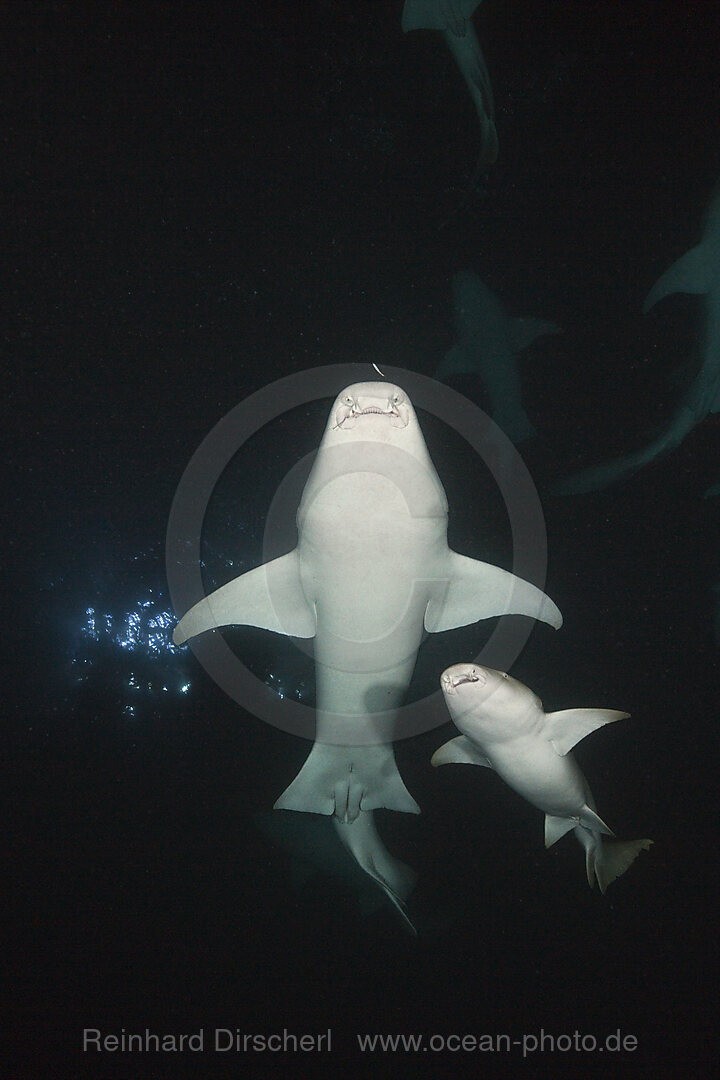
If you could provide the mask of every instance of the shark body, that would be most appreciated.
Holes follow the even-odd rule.
[[[572,709],[545,715],[540,701],[530,689],[507,674],[472,664],[457,664],[444,671],[440,682],[452,720],[463,734],[440,747],[431,758],[434,766],[452,763],[472,764],[494,769],[510,787],[545,813],[545,843],[547,848],[572,829],[585,850],[587,879],[591,888],[597,882],[602,892],[629,867],[641,850],[649,848],[651,841],[645,839],[625,842],[602,839],[614,834],[598,815],[588,783],[570,751],[576,743],[600,726],[626,718],[628,713],[602,709]]]
[[[560,332],[560,327],[553,323],[533,318],[512,318],[508,316],[500,300],[473,271],[461,271],[453,278],[453,307],[457,341],[438,367],[434,377],[441,379],[458,374],[478,374],[489,396],[491,416],[513,442],[519,443],[533,436],[536,432],[522,405],[517,356],[539,336]]]
[[[708,415],[720,411],[720,190],[710,205],[701,242],[675,262],[659,279],[649,293],[643,308],[645,313],[666,297],[674,293],[701,294],[705,296],[706,316],[700,370],[682,398],[668,425],[658,437],[636,452],[580,472],[556,484],[553,490],[559,495],[580,494],[601,489],[626,476],[631,475],[657,458],[679,446],[696,425]]]

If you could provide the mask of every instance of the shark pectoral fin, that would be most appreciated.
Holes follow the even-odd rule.
[[[545,819],[545,847],[548,848],[558,841],[565,834],[578,825],[578,819],[574,818],[560,817],[546,814]]]
[[[562,333],[562,327],[552,322],[534,318],[516,318],[509,319],[509,327],[511,342],[515,352],[520,353],[530,346],[539,336]]]
[[[547,737],[558,754],[563,757],[580,741],[591,732],[607,724],[628,718],[630,714],[621,711],[589,708],[591,709],[576,709],[562,710],[545,715]]]
[[[611,837],[615,835],[611,829],[604,823],[597,813],[586,804],[582,809],[579,816],[580,824],[589,829]]]
[[[709,245],[701,243],[682,256],[666,271],[661,276],[650,291],[643,306],[643,313],[647,313],[660,300],[673,293],[702,294],[707,292],[714,268],[712,264],[713,252]]]
[[[425,629],[429,632],[439,632],[470,624],[476,621],[506,614],[521,614],[543,621],[557,629],[562,625],[562,616],[553,601],[537,587],[500,568],[451,552],[449,563],[449,580],[443,590],[441,582],[435,595],[428,604],[425,615]]]
[[[435,767],[447,764],[455,763],[477,765],[493,768],[491,762],[477,750],[468,738],[464,736],[459,736],[449,741],[436,750],[431,759],[431,765]]]
[[[307,601],[302,586],[297,551],[293,552],[254,569],[229,582],[200,601],[183,616],[173,634],[173,642],[178,645],[207,630],[230,625],[251,625],[294,637],[311,638],[315,635],[316,621],[314,609]]]

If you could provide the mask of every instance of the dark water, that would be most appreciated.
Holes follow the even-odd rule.
[[[644,443],[661,428],[698,360],[704,314],[700,297],[675,296],[643,318],[642,301],[659,274],[697,242],[720,168],[718,13],[715,4],[488,0],[474,18],[496,91],[500,160],[481,185],[473,184],[477,120],[438,34],[401,34],[399,2],[269,0],[268,4],[4,3],[1,12],[6,87],[3,94],[6,479],[5,824],[9,883],[3,1052],[7,1077],[265,1076],[305,1067],[307,1055],[212,1050],[215,1027],[252,1034],[333,1032],[320,1066],[383,1067],[390,1057],[360,1055],[356,1034],[557,1036],[634,1037],[624,1050],[523,1050],[397,1053],[392,1064],[415,1076],[421,1064],[476,1075],[688,1077],[708,1075],[716,1054],[717,643],[718,503],[701,496],[719,477],[720,426],[710,417],[670,456],[599,494],[561,499],[548,492],[553,479]],[[409,908],[420,935],[410,939],[389,904],[363,916],[356,888],[328,872],[301,878],[289,851],[257,823],[305,760],[307,745],[245,713],[215,686],[188,652],[170,652],[163,543],[175,487],[201,439],[236,404],[277,378],[332,363],[378,363],[430,375],[452,342],[451,278],[471,266],[515,313],[556,320],[565,333],[538,341],[521,359],[524,404],[540,435],[522,450],[543,502],[549,542],[548,590],[566,617],[560,633],[538,626],[512,671],[554,708],[600,704],[633,714],[577,748],[603,814],[623,837],[652,836],[656,846],[602,897],[586,887],[580,850],[571,837],[545,852],[540,815],[488,775],[428,767],[449,726],[397,745],[398,766],[423,815],[378,814],[386,844],[420,874]],[[330,399],[293,411],[249,440],[218,486],[209,510],[204,557],[207,586],[261,561],[264,518],[279,482],[320,440]],[[512,543],[496,488],[450,430],[424,412],[419,416],[451,506],[450,541],[466,553],[508,566]],[[259,631],[232,630],[227,638],[261,679],[312,700],[312,665],[289,644]],[[203,1053],[82,1052],[82,1030],[206,1034]],[[480,625],[427,644],[414,686],[479,648],[489,631]],[[483,407],[480,382],[466,375],[452,385]]]

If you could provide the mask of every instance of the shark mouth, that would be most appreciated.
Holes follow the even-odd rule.
[[[487,680],[481,670],[482,669],[472,668],[458,674],[444,673],[441,682],[444,693],[449,694],[456,694],[459,686],[466,684],[477,683],[484,686]]]
[[[384,408],[379,405],[371,404],[363,407],[359,401],[351,395],[344,396],[338,406],[335,417],[335,427],[344,430],[349,430],[355,427],[362,417],[377,416],[388,418],[391,426],[397,428],[403,428],[407,426],[411,417],[403,394],[396,391],[389,398]]]

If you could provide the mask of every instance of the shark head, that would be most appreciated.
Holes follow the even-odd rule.
[[[364,382],[350,385],[339,393],[332,407],[319,451],[341,447],[368,447],[374,445],[395,448],[419,462],[428,473],[436,476],[417,416],[408,395],[399,386],[385,382]]]
[[[530,689],[507,673],[475,664],[460,663],[445,669],[441,677],[441,686],[448,709],[456,725],[467,734],[472,735],[473,725],[480,723],[485,727],[501,727],[509,717],[516,716],[519,712],[542,707],[538,698]]]
[[[330,430],[362,432],[363,428],[371,429],[376,425],[376,431],[382,431],[389,427],[393,429],[406,429],[412,421],[417,423],[413,408],[404,392],[396,385],[377,382],[352,384],[344,389],[338,396],[331,411],[330,422]]]
[[[389,509],[394,504],[393,492],[397,492],[414,517],[447,517],[447,500],[427,449],[416,413],[406,393],[398,386],[385,382],[367,382],[349,385],[339,393],[332,406],[314,465],[303,495],[298,517],[299,524],[304,521],[310,505],[325,492],[336,518],[343,513],[360,514],[364,492],[376,507],[385,505]]]

